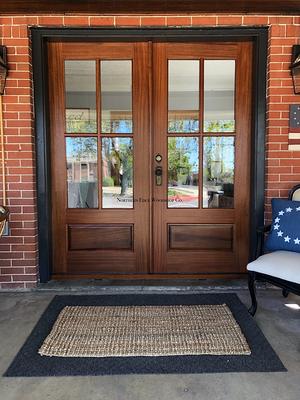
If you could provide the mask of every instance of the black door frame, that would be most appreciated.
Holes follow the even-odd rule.
[[[176,28],[125,28],[59,28],[31,27],[34,94],[36,148],[37,188],[38,228],[39,258],[39,268],[40,282],[46,282],[51,278],[52,255],[51,212],[52,205],[51,200],[50,147],[48,89],[47,52],[47,41],[142,41],[146,40],[161,41],[229,41],[252,40],[254,45],[252,128],[251,196],[250,225],[250,259],[254,259],[256,243],[256,228],[264,223],[265,155],[266,106],[266,80],[268,45],[268,27],[238,27]]]

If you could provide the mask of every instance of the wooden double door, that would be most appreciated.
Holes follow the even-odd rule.
[[[156,42],[62,43],[49,43],[48,53],[51,148],[51,175],[53,270],[53,277],[74,276],[129,275],[151,277],[161,274],[211,276],[243,273],[248,260],[249,248],[249,214],[250,190],[252,46],[250,42],[196,42],[190,43]]]

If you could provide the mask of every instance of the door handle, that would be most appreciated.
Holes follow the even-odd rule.
[[[162,184],[162,177],[163,171],[161,166],[156,166],[155,171],[155,176],[156,184],[157,186],[161,186]]]

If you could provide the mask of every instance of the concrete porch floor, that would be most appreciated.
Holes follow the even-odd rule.
[[[291,295],[286,299],[281,296],[281,290],[260,288],[258,292],[259,307],[255,318],[258,324],[288,370],[286,373],[240,373],[185,375],[146,375],[82,377],[34,378],[0,378],[0,400],[102,400],[151,400],[156,399],[165,400],[194,399],[217,400],[255,400],[259,399],[270,400],[300,400],[300,311],[288,308],[284,304],[291,303],[300,305],[300,297]],[[51,284],[30,292],[0,293],[0,374],[2,375],[29,334],[42,313],[55,294],[105,293],[152,292],[164,290],[159,286],[127,285],[128,286],[115,285],[118,289],[114,289],[102,283],[92,286],[77,285],[76,291],[73,285]],[[225,291],[236,292],[244,303],[248,306],[250,302],[249,294],[243,285],[226,283],[224,287],[209,285],[198,287],[194,285],[189,286],[179,285],[164,288],[167,293],[213,291]]]

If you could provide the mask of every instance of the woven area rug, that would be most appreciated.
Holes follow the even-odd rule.
[[[103,357],[126,356],[157,356],[180,355],[200,355],[204,354],[219,355],[249,355],[251,352],[246,340],[228,307],[224,305],[197,305],[185,306],[181,305],[167,306],[99,306],[88,307],[84,306],[66,307],[60,313],[50,333],[39,350],[39,355],[50,356],[73,357]]]
[[[256,372],[287,371],[282,363],[245,307],[235,294],[208,294],[154,295],[89,295],[55,296],[9,367],[3,376],[56,376],[173,373]]]

